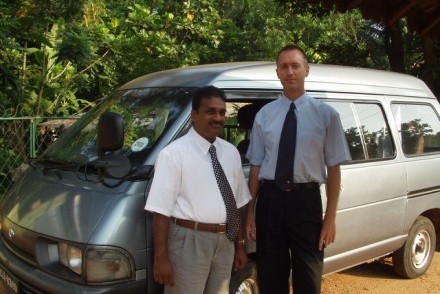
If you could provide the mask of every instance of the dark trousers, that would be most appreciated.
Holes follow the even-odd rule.
[[[275,293],[280,294],[289,293],[289,276],[292,269],[294,294],[317,294],[321,292],[321,286],[324,252],[319,250],[319,241],[322,224],[322,203],[319,188],[307,189],[290,192],[283,192],[274,186],[263,183],[258,198],[256,209],[257,247],[257,269],[260,293],[265,294]]]

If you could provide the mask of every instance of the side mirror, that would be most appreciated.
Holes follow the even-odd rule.
[[[97,133],[98,159],[89,163],[100,170],[100,181],[103,182],[102,173],[103,172],[114,178],[123,178],[128,175],[131,169],[130,161],[124,156],[119,154],[112,154],[111,152],[119,150],[123,147],[124,141],[124,123],[123,118],[120,114],[113,112],[107,112],[102,114],[99,120]],[[106,153],[110,151],[110,154]]]
[[[98,157],[104,156],[106,152],[119,150],[123,147],[124,139],[124,125],[123,118],[120,114],[113,112],[107,112],[102,114],[99,120],[98,125],[97,139],[98,151]]]

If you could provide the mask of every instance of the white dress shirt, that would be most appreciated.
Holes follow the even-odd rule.
[[[206,223],[226,223],[226,211],[225,204],[217,184],[209,152],[210,143],[192,129],[184,136],[171,143],[160,152],[155,165],[155,173],[151,188],[149,192],[145,210],[155,212],[168,216]],[[232,144],[218,137],[213,144],[216,148],[218,160],[222,166],[235,197],[238,209],[248,203],[251,198],[242,168],[240,156],[237,149]]]

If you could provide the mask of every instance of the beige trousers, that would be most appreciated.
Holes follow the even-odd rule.
[[[229,293],[229,285],[234,256],[234,244],[226,236],[226,234],[197,231],[181,227],[173,223],[170,223],[169,238],[168,237],[169,256],[174,272],[174,287],[165,286],[164,294],[216,294]]]

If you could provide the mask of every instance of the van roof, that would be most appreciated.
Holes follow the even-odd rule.
[[[276,66],[274,62],[232,62],[194,66],[157,72],[140,77],[124,85],[120,89],[151,87],[198,87],[212,85],[225,89],[274,90],[281,90],[282,86],[276,75]],[[310,64],[310,73],[306,80],[306,91],[317,92],[363,93],[368,94],[409,96],[431,98],[436,98],[423,81],[411,75],[379,70],[354,67],[318,64]]]

